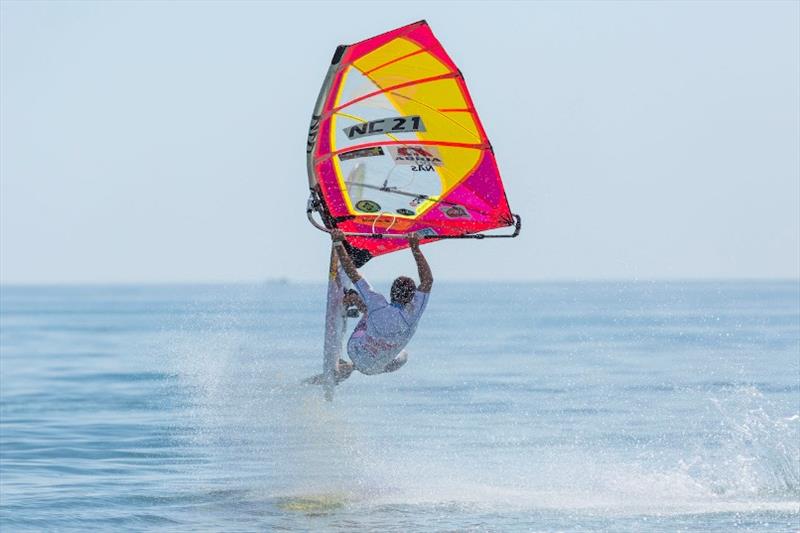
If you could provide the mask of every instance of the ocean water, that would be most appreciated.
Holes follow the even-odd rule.
[[[2,287],[0,326],[0,527],[4,532],[57,530],[268,531],[800,531],[800,284],[795,282],[491,284],[437,284],[410,350],[410,362],[396,374],[370,377],[355,374],[338,388],[334,403],[323,402],[321,389],[298,382],[320,370],[325,287],[321,285],[277,284],[214,286],[168,286]]]

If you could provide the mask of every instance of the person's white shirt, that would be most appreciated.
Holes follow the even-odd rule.
[[[381,294],[373,290],[363,277],[356,282],[355,286],[367,308],[366,316],[360,321],[348,342],[348,354],[361,373],[374,374],[385,372],[387,367],[400,353],[414,335],[418,323],[427,305],[429,293],[417,290],[411,302],[405,305],[391,303]],[[403,364],[405,359],[398,363]]]

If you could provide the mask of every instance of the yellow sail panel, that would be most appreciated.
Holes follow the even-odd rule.
[[[448,68],[429,53],[422,52],[398,60],[368,72],[366,74],[378,86],[384,89],[403,84],[452,73]]]
[[[426,129],[417,133],[419,140],[445,140],[451,143],[475,144],[481,142],[481,137],[477,125],[471,115],[460,117],[456,121],[451,113],[439,112],[440,108],[449,109],[464,108],[466,103],[454,79],[446,79],[408,87],[389,92],[387,96],[401,115],[408,116],[420,115]]]
[[[445,78],[411,85],[395,89],[389,92],[390,97],[400,97],[422,103],[433,111],[443,108],[447,109],[466,108],[466,101],[455,79],[453,78]]]
[[[362,73],[367,72],[399,58],[419,50],[420,46],[404,38],[396,38],[366,55],[353,62],[354,66],[359,69]]]
[[[452,122],[459,125],[462,128],[468,131],[476,137],[480,137],[475,119],[472,111],[467,109],[457,110],[453,110],[445,108],[441,108],[438,110]]]

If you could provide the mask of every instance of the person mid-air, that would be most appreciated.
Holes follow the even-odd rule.
[[[416,263],[420,280],[419,286],[409,277],[401,276],[394,280],[390,293],[390,301],[373,289],[357,270],[344,245],[344,233],[339,230],[332,230],[331,236],[342,267],[357,289],[345,294],[343,302],[346,307],[357,307],[363,316],[356,326],[347,344],[347,350],[352,364],[340,359],[336,375],[337,382],[347,378],[355,369],[364,374],[371,375],[395,371],[406,363],[409,354],[403,350],[414,334],[420,318],[426,307],[433,282],[431,270],[420,249],[418,235],[409,236],[410,247]]]

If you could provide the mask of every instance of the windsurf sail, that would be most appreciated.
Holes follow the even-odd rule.
[[[512,237],[518,235],[522,219],[511,213],[492,148],[481,124],[461,72],[423,20],[351,45],[338,46],[315,106],[308,137],[307,156],[310,196],[307,212],[314,226],[328,231],[334,228],[344,230],[351,255],[359,267],[371,258],[407,247],[407,239],[393,238],[420,231],[427,239],[454,238]],[[487,235],[480,232],[515,225],[512,234]],[[313,218],[316,211],[322,224]]]

